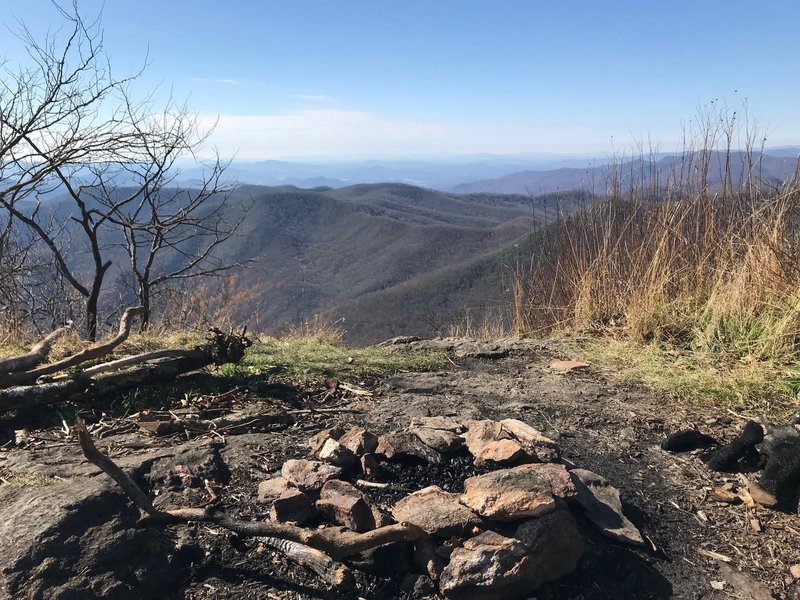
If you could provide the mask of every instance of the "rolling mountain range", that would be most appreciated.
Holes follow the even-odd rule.
[[[532,253],[532,238],[541,226],[592,202],[593,195],[583,190],[605,191],[609,166],[588,169],[564,168],[548,171],[529,171],[455,187],[468,193],[447,192],[397,183],[360,184],[336,188],[324,185],[305,190],[294,186],[237,185],[229,199],[231,211],[251,207],[236,236],[216,251],[223,262],[253,262],[232,276],[223,295],[212,281],[203,288],[212,304],[222,305],[235,321],[256,330],[273,332],[320,318],[340,325],[351,344],[373,343],[399,334],[433,335],[469,318],[477,319],[508,300],[509,277]],[[652,176],[665,185],[675,168],[675,158],[665,157],[655,163],[631,161],[619,167],[621,186]],[[764,157],[758,165],[758,181],[777,184],[797,167],[790,151],[786,157]],[[121,240],[103,239],[118,270],[117,280],[123,275],[126,258],[118,249]],[[724,155],[713,155],[709,162],[709,185],[720,184]],[[744,156],[736,155],[731,160],[735,183],[746,173]],[[64,213],[57,220],[69,222],[70,201],[53,200],[53,208]],[[107,289],[108,302],[119,302],[121,289]],[[542,190],[560,190],[556,193],[540,194]]]
[[[478,294],[486,304],[496,303],[502,292],[499,280],[486,274],[485,260],[505,250],[537,226],[556,217],[558,207],[563,213],[584,205],[589,200],[582,194],[532,199],[516,195],[457,195],[397,184],[382,184],[333,189],[270,188],[247,186],[238,189],[235,198],[252,202],[252,207],[238,236],[224,250],[230,259],[257,258],[256,266],[237,275],[236,286],[248,292],[231,306],[238,321],[259,329],[274,330],[288,324],[299,324],[321,315],[330,323],[342,319],[349,343],[371,343],[399,333],[431,334],[447,320],[457,320],[479,299],[459,292],[477,285],[471,272],[481,263]]]

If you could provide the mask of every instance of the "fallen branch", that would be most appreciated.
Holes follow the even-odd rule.
[[[200,350],[187,350],[182,357],[153,364],[143,364],[128,370],[101,375],[95,378],[87,377],[75,377],[48,383],[18,386],[0,390],[0,412],[31,406],[52,404],[71,401],[75,402],[85,400],[91,395],[100,396],[135,386],[171,381],[181,374],[197,370],[212,363],[213,359],[207,353]]]
[[[40,377],[61,371],[68,368],[103,356],[109,353],[128,338],[134,317],[142,315],[144,310],[141,306],[126,309],[120,321],[119,331],[115,337],[104,343],[96,345],[59,361],[27,371],[9,373],[0,377],[0,387],[6,387],[34,382]]]
[[[174,381],[176,377],[215,364],[240,361],[249,341],[245,338],[214,332],[214,337],[208,343],[194,349],[178,350],[171,350],[175,358],[164,358],[156,362],[134,365],[129,368],[108,373],[100,373],[94,376],[81,373],[55,381],[31,385],[23,385],[0,390],[0,412],[19,409],[29,406],[44,405],[70,401],[76,402],[86,400],[87,396],[97,397],[132,387]]]
[[[165,349],[131,356],[86,368],[76,375],[79,377],[84,376],[93,376],[102,373],[119,370],[123,368],[142,363],[167,358],[178,358],[186,354],[186,350],[182,349]]]
[[[352,589],[355,585],[355,581],[351,572],[345,565],[334,560],[325,553],[305,545],[285,539],[270,537],[257,537],[259,541],[266,546],[276,550],[288,558],[310,569],[331,585],[340,589]]]
[[[24,355],[0,359],[0,373],[5,374],[28,370],[35,367],[46,359],[51,349],[53,344],[59,337],[72,330],[71,325],[67,325],[52,332],[32,347],[30,351]]]
[[[160,513],[153,505],[149,498],[133,480],[108,457],[99,451],[96,447],[87,429],[84,420],[78,417],[74,428],[79,440],[82,452],[89,462],[96,465],[105,473],[111,477],[145,514],[152,516],[156,516]]]

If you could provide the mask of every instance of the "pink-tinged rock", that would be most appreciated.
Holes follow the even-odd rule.
[[[439,587],[446,597],[467,600],[490,598],[498,600],[513,598],[526,598],[543,584],[557,579],[574,571],[583,552],[583,544],[573,517],[568,511],[558,510],[523,523],[517,528],[514,538],[505,537],[491,531],[483,533],[465,542],[462,548],[457,548],[452,552],[449,563],[442,573]]]
[[[532,463],[517,467],[517,469],[528,469],[534,471],[548,481],[553,495],[566,500],[572,498],[577,494],[576,489],[569,472],[565,466],[561,464],[551,463]]]
[[[318,516],[310,498],[299,490],[294,487],[283,492],[273,503],[270,512],[270,516],[271,520],[279,522],[290,522],[302,524]]]
[[[317,458],[318,454],[328,439],[338,440],[343,435],[345,431],[342,427],[338,426],[323,430],[311,437],[308,441],[309,450],[312,457]]]
[[[440,453],[449,453],[456,452],[464,446],[464,440],[461,436],[449,431],[422,427],[413,427],[408,430],[418,437],[422,443]]]
[[[493,463],[499,465],[514,465],[529,461],[531,458],[518,441],[511,439],[503,439],[486,442],[474,456],[474,464],[477,466],[482,466],[488,463]]]
[[[459,502],[459,494],[448,493],[437,486],[430,486],[407,496],[396,503],[392,510],[392,515],[397,522],[407,522],[418,526],[429,534],[446,536],[453,535],[461,535],[472,527],[480,523],[479,517],[471,510]]]
[[[316,503],[317,509],[331,522],[344,526],[356,532],[364,532],[375,528],[375,519],[371,508],[362,493],[349,483],[338,480],[329,480],[321,489],[320,498]]]
[[[461,497],[461,502],[485,518],[502,521],[507,521],[541,515],[556,509],[556,500],[553,495],[550,483],[547,478],[524,465],[515,468],[499,470],[466,479],[464,483],[464,493]]]
[[[324,444],[317,454],[319,460],[343,468],[347,468],[354,464],[356,460],[355,454],[349,449],[336,440],[329,438]]]
[[[506,537],[492,531],[486,531],[466,541],[462,548],[457,548],[452,552],[449,564],[444,568],[439,581],[440,590],[446,597],[461,600],[472,600],[516,598],[528,597],[521,594],[524,588],[524,581],[521,575],[521,569],[526,560],[527,548],[518,540]]]
[[[338,439],[339,443],[356,455],[370,454],[374,452],[378,444],[378,436],[361,427],[352,427]]]
[[[615,540],[639,546],[644,545],[644,541],[638,529],[624,515],[619,491],[609,483],[606,479],[595,473],[584,469],[575,469],[569,472],[577,491],[576,500],[583,508],[588,519],[600,529],[603,534]]]
[[[278,476],[263,481],[259,483],[257,491],[257,497],[259,502],[271,502],[280,496],[284,492],[293,487],[291,483],[282,477]]]
[[[552,462],[558,458],[559,449],[557,443],[544,435],[536,429],[524,422],[516,419],[505,419],[500,422],[502,430],[511,435],[514,439],[518,440],[529,454],[540,462]]]
[[[549,366],[552,371],[559,373],[566,373],[578,370],[588,369],[590,365],[584,362],[571,360],[553,360]]]
[[[340,476],[342,471],[341,468],[318,461],[313,461],[301,459],[290,459],[285,462],[281,471],[282,476],[302,491],[307,492],[312,492],[319,491],[328,480],[334,479]]]
[[[415,435],[409,432],[397,432],[383,435],[379,437],[379,443],[376,449],[376,454],[381,455],[390,460],[401,460],[408,457],[414,457],[435,464],[443,462],[442,455],[438,452],[427,446]]]
[[[433,416],[429,417],[412,417],[410,421],[409,429],[413,429],[419,427],[447,431],[457,434],[461,434],[465,431],[465,427],[460,423],[449,417],[441,416]]]
[[[464,422],[466,430],[463,434],[467,448],[473,456],[478,455],[483,447],[486,443],[502,439],[509,439],[511,436],[504,432],[499,422],[486,419],[488,420],[469,420]]]

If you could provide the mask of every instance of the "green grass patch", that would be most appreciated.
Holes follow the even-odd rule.
[[[575,357],[585,361],[604,371],[612,380],[641,385],[670,397],[685,401],[696,407],[726,409],[751,417],[766,416],[776,422],[783,422],[800,408],[800,365],[760,358],[749,355],[738,358],[728,355],[686,350],[667,345],[643,344],[604,336],[572,343],[570,348]]]
[[[440,367],[448,361],[444,352],[400,352],[378,347],[349,348],[332,336],[292,336],[281,338],[268,338],[249,349],[242,364],[223,366],[223,374],[253,376],[271,374],[275,377],[309,384],[321,383],[328,378],[335,378],[344,381],[354,381],[379,378],[402,371],[423,371]],[[277,366],[285,366],[283,370],[277,371]]]

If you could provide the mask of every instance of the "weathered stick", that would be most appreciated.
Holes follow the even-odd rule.
[[[83,420],[78,416],[74,429],[78,437],[81,448],[85,457],[113,479],[140,509],[144,513],[151,516],[156,516],[160,513],[153,505],[149,498],[133,480],[107,456],[102,453],[96,448]]]
[[[288,540],[272,537],[257,537],[255,538],[265,545],[276,550],[288,558],[310,569],[331,585],[340,589],[352,589],[355,585],[355,581],[351,572],[345,565],[334,560],[325,553],[305,545]]]
[[[144,519],[144,523],[182,523],[193,521],[213,523],[247,537],[274,537],[294,541],[323,551],[336,561],[386,544],[401,541],[414,541],[427,535],[422,529],[409,523],[393,524],[362,533],[357,533],[344,527],[328,527],[320,529],[306,529],[292,524],[264,521],[245,521],[234,518],[211,507],[204,508],[185,508],[172,510]]]
[[[70,325],[56,329],[32,347],[30,351],[24,355],[0,359],[0,373],[6,374],[21,371],[25,371],[35,367],[46,359],[51,349],[54,342],[60,337],[72,329]]]
[[[108,341],[94,346],[62,360],[27,371],[6,374],[0,377],[0,387],[6,387],[34,382],[41,376],[48,375],[105,355],[109,353],[128,338],[134,317],[142,315],[144,311],[143,307],[135,307],[126,309],[120,321],[119,330],[116,336]]]

